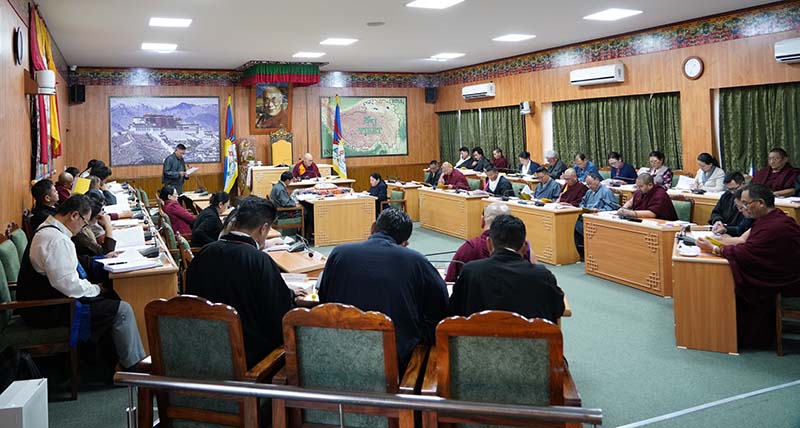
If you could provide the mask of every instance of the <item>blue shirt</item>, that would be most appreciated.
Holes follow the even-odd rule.
[[[624,163],[622,167],[618,169],[611,167],[611,179],[620,180],[625,182],[628,184],[634,184],[637,177],[637,173],[633,166],[629,164]]]
[[[588,173],[593,172],[598,173],[598,169],[591,161],[587,161],[585,165],[585,170],[576,165],[572,166],[575,170],[579,181],[584,182],[586,177]]]
[[[600,211],[606,211],[617,210],[620,206],[617,201],[617,199],[613,192],[608,188],[602,185],[600,185],[596,191],[591,190],[591,188],[587,191],[581,201],[580,208],[596,209]]]
[[[534,191],[534,198],[539,199],[546,198],[554,201],[558,199],[560,195],[561,190],[561,186],[557,181],[551,178],[546,184],[540,182],[537,186]]]

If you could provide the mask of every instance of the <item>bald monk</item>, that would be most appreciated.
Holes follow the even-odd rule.
[[[321,177],[321,174],[317,166],[313,161],[313,157],[310,153],[306,153],[302,161],[298,162],[294,167],[292,173],[294,178],[302,180],[303,179],[307,179]]]
[[[737,326],[740,345],[750,347],[766,347],[775,345],[775,297],[778,292],[788,296],[800,296],[800,268],[797,263],[800,258],[800,225],[774,205],[774,193],[764,184],[754,183],[744,188],[741,197],[744,215],[755,220],[742,243],[719,247],[702,238],[698,238],[698,247],[728,259],[734,279],[737,302]]]
[[[574,168],[567,168],[561,177],[566,181],[564,187],[561,192],[558,202],[563,205],[570,205],[575,207],[579,206],[588,189],[586,185],[579,181],[577,173]]]
[[[617,213],[640,218],[655,218],[665,220],[678,220],[677,214],[670,198],[666,191],[663,187],[655,185],[653,176],[647,173],[642,173],[637,177],[636,184],[637,188],[632,197]]]
[[[794,185],[800,171],[799,169],[793,167],[788,161],[788,154],[783,148],[773,148],[768,155],[768,166],[756,172],[753,177],[752,183],[756,183],[765,184],[773,191],[775,196],[783,197],[794,195],[795,191]]]
[[[439,181],[439,185],[443,185],[448,189],[470,190],[469,184],[465,176],[460,171],[456,169],[448,162],[444,162],[441,167],[442,171]]]

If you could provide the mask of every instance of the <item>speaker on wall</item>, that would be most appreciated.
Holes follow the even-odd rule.
[[[437,87],[426,87],[425,90],[425,102],[428,103],[435,103],[437,98]]]
[[[85,85],[79,84],[74,84],[69,86],[69,104],[79,104],[85,102]]]

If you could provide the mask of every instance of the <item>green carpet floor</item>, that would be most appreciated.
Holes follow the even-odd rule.
[[[787,356],[780,358],[772,351],[743,351],[739,356],[679,349],[675,347],[672,301],[587,275],[582,264],[551,267],[568,298],[574,316],[563,319],[564,351],[585,407],[602,408],[606,427],[624,426],[748,392],[800,380],[800,344],[787,344]],[[636,425],[656,428],[675,427],[747,427],[800,428],[800,386],[793,386],[645,425]],[[77,402],[57,401],[66,394],[66,385],[57,382],[51,385],[50,426],[56,428],[100,427],[125,427],[124,411],[127,404],[127,389],[107,386],[96,380],[83,386]],[[410,247],[424,254],[454,251],[462,241],[422,229],[416,226]],[[435,260],[447,260],[450,254],[429,257]],[[329,254],[333,247],[319,247],[319,251]]]

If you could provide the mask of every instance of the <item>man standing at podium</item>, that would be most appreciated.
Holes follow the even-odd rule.
[[[178,144],[173,154],[170,155],[164,160],[162,173],[162,183],[164,186],[169,185],[173,186],[177,191],[179,195],[183,193],[182,187],[184,183],[184,181],[188,179],[186,172],[186,166],[184,158],[186,151],[186,147],[182,144]]]
[[[301,180],[306,179],[321,177],[321,174],[317,166],[313,161],[313,157],[310,153],[306,153],[303,159],[294,166],[292,173],[293,177]]]

